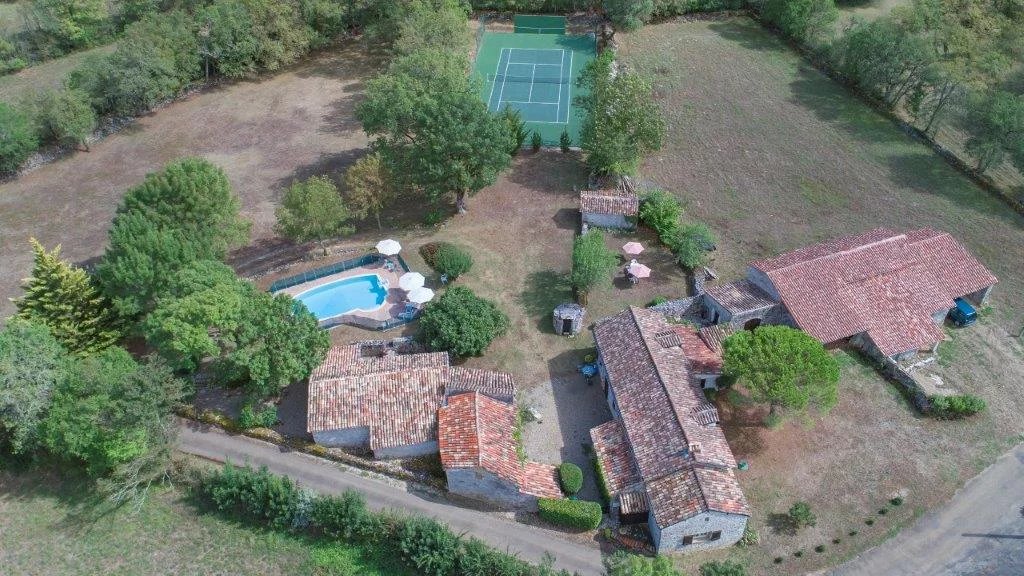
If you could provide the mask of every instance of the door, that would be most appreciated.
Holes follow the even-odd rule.
[[[564,334],[571,334],[573,331],[573,324],[572,319],[563,319],[561,333]]]

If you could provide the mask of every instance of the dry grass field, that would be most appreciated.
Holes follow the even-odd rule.
[[[919,417],[873,369],[844,354],[839,404],[829,415],[768,430],[761,425],[765,409],[747,404],[736,392],[719,399],[728,436],[737,455],[752,465],[740,478],[754,509],[752,525],[761,535],[761,546],[722,553],[742,556],[758,574],[796,574],[825,567],[887,537],[928,508],[943,502],[965,481],[1011,445],[1024,439],[1024,402],[1018,386],[1024,378],[1024,350],[1015,336],[1024,320],[1024,219],[971,183],[934,155],[807,65],[781,42],[747,19],[677,23],[651,26],[622,38],[624,62],[651,78],[669,125],[665,149],[646,163],[643,175],[675,192],[686,204],[689,216],[706,221],[720,236],[713,266],[726,281],[741,274],[746,261],[831,237],[885,225],[899,229],[927,226],[948,230],[967,244],[999,277],[991,314],[975,328],[952,332],[952,342],[945,345],[946,376],[953,384],[987,399],[990,409],[968,422],[939,422]],[[778,516],[800,499],[810,502],[818,518],[817,526],[790,536]],[[888,498],[903,493],[907,502],[899,507],[885,506]],[[682,560],[691,568],[703,558]]]
[[[219,574],[274,576],[278,575],[391,576],[410,574],[398,560],[373,546],[362,550],[339,542],[330,544],[314,542],[280,532],[256,529],[209,514],[198,513],[182,492],[174,489],[157,490],[137,512],[132,506],[113,508],[92,494],[85,479],[51,470],[5,470],[0,462],[0,566],[4,575],[41,575],[152,574],[176,575]]]
[[[226,84],[198,94],[150,114],[118,134],[94,144],[89,152],[77,153],[0,185],[0,292],[0,315],[6,316],[12,309],[7,299],[17,295],[18,283],[30,270],[31,256],[27,241],[33,235],[47,246],[62,243],[65,257],[80,261],[102,254],[109,223],[125,190],[174,159],[190,155],[202,156],[224,168],[243,205],[243,215],[253,221],[253,239],[258,242],[271,236],[276,202],[285,187],[294,180],[347,166],[363,153],[367,140],[352,112],[363,82],[375,63],[356,42],[319,55],[279,75],[255,81]],[[22,73],[36,73],[42,66]]]

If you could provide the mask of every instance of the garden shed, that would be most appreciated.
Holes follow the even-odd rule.
[[[635,221],[639,208],[639,200],[637,194],[624,186],[613,188],[583,191],[579,192],[579,205],[583,224],[603,228],[611,228],[630,229],[635,228]]]
[[[554,309],[553,316],[553,325],[555,333],[559,335],[564,335],[573,336],[579,333],[583,327],[583,319],[585,315],[585,308],[579,304],[570,302],[561,304]]]

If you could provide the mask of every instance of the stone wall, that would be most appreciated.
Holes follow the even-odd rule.
[[[850,345],[858,350],[875,363],[879,371],[887,378],[899,387],[904,394],[919,411],[927,414],[931,409],[931,402],[926,393],[908,372],[903,369],[896,361],[882,354],[864,333],[853,336],[850,340]]]
[[[702,297],[698,296],[672,300],[656,305],[650,308],[663,314],[668,318],[678,321],[687,321],[699,325],[703,324],[701,316],[703,308],[702,301]]]
[[[603,228],[632,229],[636,227],[626,216],[620,215],[606,214],[590,212],[582,212],[582,222],[592,227]]]
[[[369,445],[369,438],[370,432],[369,427],[363,426],[327,431],[313,433],[314,441],[321,446],[330,447],[355,448],[367,448]]]
[[[407,458],[423,456],[438,453],[439,449],[437,440],[430,440],[421,443],[385,448],[374,450],[374,457],[380,459]]]
[[[451,493],[487,502],[505,508],[527,509],[533,511],[537,510],[537,498],[526,494],[521,493],[517,485],[490,472],[480,467],[471,468],[455,468],[446,470],[448,489]]]
[[[714,511],[708,511],[659,530],[652,512],[649,522],[653,542],[658,553],[687,552],[728,547],[736,543],[743,535],[748,520],[747,516],[736,514],[730,514]],[[693,536],[714,531],[721,531],[721,538],[711,541],[699,541],[695,540],[692,544],[684,546],[682,542],[684,536]]]

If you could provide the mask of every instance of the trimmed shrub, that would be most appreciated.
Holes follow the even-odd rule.
[[[678,199],[667,191],[657,190],[650,193],[644,197],[639,208],[639,221],[657,233],[662,243],[669,245],[679,229],[679,220],[683,212],[682,207]]]
[[[541,135],[538,132],[534,131],[531,140],[531,147],[534,152],[538,152],[541,148],[543,143]]]
[[[509,152],[511,156],[515,156],[521,149],[528,135],[528,131],[526,125],[521,116],[521,112],[510,107],[505,107],[500,114],[501,119],[505,122],[509,135]]]
[[[291,528],[298,519],[303,499],[300,489],[287,477],[270,474],[265,467],[255,470],[248,466],[240,467],[226,464],[222,469],[204,479],[202,486],[202,491],[220,511],[234,514],[250,520],[265,523],[274,528],[279,529]]]
[[[540,517],[554,524],[579,530],[592,530],[597,528],[603,517],[601,506],[596,502],[576,500],[541,498],[538,503]]]
[[[563,492],[568,495],[572,496],[578,493],[582,487],[583,481],[583,474],[581,469],[573,463],[565,462],[558,467],[559,482]]]
[[[454,572],[460,548],[460,538],[447,527],[429,518],[412,518],[405,521],[400,527],[397,534],[399,549],[403,558],[418,570],[418,573],[428,576],[448,576]]]
[[[596,455],[592,457],[592,461],[595,473],[598,488],[605,506],[609,505],[611,498],[610,490],[609,490],[603,468],[598,457]]]
[[[15,173],[29,155],[38,148],[38,141],[36,133],[28,118],[18,110],[5,103],[0,102],[0,173]]]
[[[816,525],[816,518],[811,509],[809,504],[802,501],[798,501],[791,506],[788,512],[788,516],[793,525],[797,528],[812,526]]]
[[[571,137],[567,131],[568,130],[563,130],[560,136],[559,145],[560,143],[560,148],[563,153],[567,153],[570,151],[572,143]]]
[[[470,270],[473,264],[472,256],[455,245],[447,243],[440,243],[434,255],[432,267],[438,272],[446,275],[453,280],[464,274]]]
[[[931,398],[931,414],[936,418],[949,420],[966,418],[984,410],[987,406],[985,401],[981,398],[968,394],[963,395],[943,396],[935,396]]]

